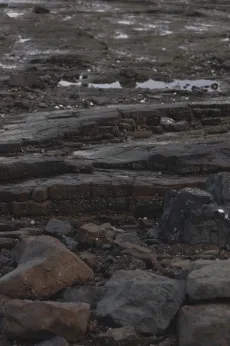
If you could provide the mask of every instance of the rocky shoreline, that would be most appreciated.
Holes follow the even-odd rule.
[[[229,1],[151,1],[107,0],[86,1],[14,1],[0,0],[0,135],[0,346],[224,346],[230,344],[229,319],[230,277],[230,167],[229,133],[230,129],[229,68]]]

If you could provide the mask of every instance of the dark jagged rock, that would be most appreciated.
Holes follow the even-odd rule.
[[[214,196],[216,202],[220,204],[226,205],[230,204],[230,173],[226,172],[221,172],[217,174],[212,176],[206,181],[205,185],[205,189]]]
[[[167,192],[164,202],[164,211],[161,220],[161,227],[163,234],[164,240],[171,242],[194,242],[205,241],[209,242],[208,235],[205,230],[202,235],[196,228],[196,223],[199,227],[198,217],[201,217],[205,215],[205,209],[202,214],[202,208],[206,207],[206,211],[209,204],[213,203],[213,196],[209,193],[205,191],[198,189],[185,188],[185,189],[177,191],[173,190]],[[193,219],[195,216],[195,220]],[[193,222],[195,223],[193,226]]]
[[[156,275],[152,273],[139,270],[128,271],[122,270],[115,273],[105,286],[107,292],[97,306],[96,315],[99,319],[103,319],[107,324],[121,326],[133,326],[139,333],[156,334],[161,334],[166,330],[173,319],[184,300],[184,284],[183,282]],[[167,309],[164,308],[167,304]]]

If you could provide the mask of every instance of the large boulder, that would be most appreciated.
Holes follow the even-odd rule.
[[[226,298],[230,298],[230,259],[225,261],[213,261],[213,263],[204,266],[199,269],[191,271],[189,275],[188,274],[186,292],[188,296],[191,301],[199,301],[221,299]]]
[[[13,300],[5,305],[5,316],[3,326],[4,331],[9,338],[13,339],[17,338],[26,339],[42,340],[53,335],[62,337],[71,342],[75,342],[81,339],[84,335],[87,329],[90,316],[90,308],[88,304],[82,303],[65,303],[45,301]]]
[[[177,333],[178,335],[178,346],[225,346],[230,345],[230,330],[229,326],[230,322],[230,306],[226,304],[227,305],[223,305],[209,304],[211,305],[184,306],[180,311],[178,317]]]
[[[165,199],[164,210],[161,221],[161,229],[164,240],[171,243],[176,242],[182,242],[191,244],[204,243],[208,243],[220,245],[224,245],[230,243],[230,220],[229,216],[230,212],[230,207],[222,206],[215,204],[213,197],[209,192],[194,188],[187,188],[177,191],[169,191],[166,195]]]
[[[230,204],[230,173],[228,172],[220,172],[220,173],[213,175],[209,177],[205,184],[205,189],[214,196],[215,200],[218,204],[224,204],[222,205]]]
[[[139,333],[146,333],[154,335],[163,333],[167,329],[184,300],[185,294],[183,281],[179,281],[160,276],[153,273],[140,270],[134,270],[130,271],[122,270],[115,273],[107,283],[105,287],[107,291],[102,299],[97,305],[96,316],[110,324],[121,326],[129,326],[134,327]]]
[[[17,244],[13,252],[15,259],[18,263],[18,267],[17,268],[0,279],[0,293],[13,298],[27,298],[34,299],[50,297],[64,288],[70,286],[74,283],[80,283],[84,281],[93,279],[94,275],[91,269],[77,256],[71,252],[57,239],[48,236],[28,237]]]

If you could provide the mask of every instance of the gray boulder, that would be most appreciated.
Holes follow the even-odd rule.
[[[164,210],[161,221],[161,229],[164,240],[171,243],[176,242],[182,242],[191,244],[208,243],[220,245],[224,245],[230,243],[230,207],[222,206],[215,204],[213,197],[209,192],[194,188],[186,188],[179,191],[169,191],[166,195],[165,199]]]
[[[178,315],[177,333],[178,335],[178,346],[225,346],[230,345],[230,330],[229,326],[230,322],[230,305],[225,305],[209,304],[211,305],[187,306],[183,306]]]
[[[184,286],[184,282],[157,275],[153,273],[140,270],[134,270],[130,271],[122,270],[115,273],[107,283],[105,287],[107,291],[102,299],[97,305],[96,314],[97,318],[105,320],[109,324],[119,326],[130,326],[135,328],[138,332],[150,334],[154,335],[163,333],[168,327],[183,303],[185,297]]]
[[[191,301],[200,301],[218,299],[226,298],[230,298],[230,259],[225,261],[213,261],[213,263],[205,266],[197,270],[194,270],[188,275],[186,288],[186,292],[188,296]]]

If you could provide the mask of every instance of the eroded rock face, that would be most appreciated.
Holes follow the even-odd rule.
[[[161,227],[165,241],[172,243],[175,242],[183,242],[191,244],[208,243],[222,245],[230,243],[230,222],[229,217],[230,211],[230,207],[216,205],[214,201],[214,197],[208,192],[198,189],[185,188],[185,189],[178,191],[169,191],[166,195],[165,199],[164,212],[161,221]]]
[[[106,294],[98,304],[96,311],[96,315],[99,319],[103,319],[107,323],[111,323],[120,326],[129,326],[134,327],[139,333],[160,334],[166,330],[182,304],[184,299],[184,284],[185,283],[140,270],[127,271],[122,270],[115,273],[105,286],[107,290]]]
[[[60,242],[56,239],[48,236],[38,236],[25,239],[18,243],[14,251],[15,257],[18,263],[18,267],[14,270],[0,279],[0,293],[1,293],[13,298],[28,298],[35,299],[49,297],[66,287],[71,285],[75,282],[81,282],[87,280],[92,279],[94,275],[91,269],[77,256],[71,252]]]
[[[226,346],[230,344],[230,331],[229,327],[230,319],[230,305],[225,305],[209,304],[211,305],[188,306],[184,306],[180,311],[178,318],[178,326],[177,330],[178,336],[178,345],[181,346]]]
[[[188,275],[186,292],[188,296],[191,301],[200,301],[217,299],[230,298],[230,260],[225,261],[213,261],[213,263],[204,266],[199,269],[193,271]]]
[[[64,303],[45,301],[13,300],[5,305],[5,317],[3,327],[5,332],[10,339],[20,338],[25,339],[46,339],[50,336],[54,335],[62,337],[71,342],[75,342],[81,339],[84,335],[86,331],[90,317],[90,308],[88,304],[82,303]]]

